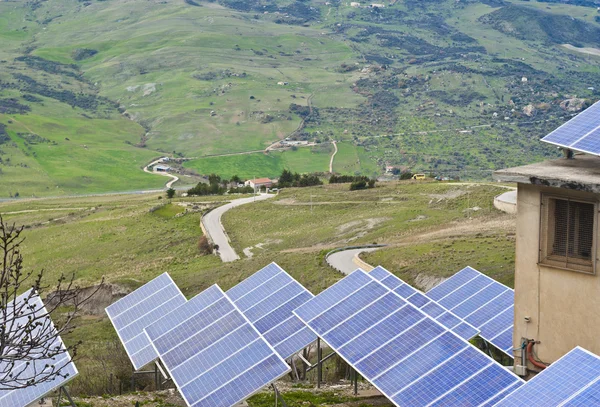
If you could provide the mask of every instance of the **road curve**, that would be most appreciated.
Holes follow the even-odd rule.
[[[143,168],[144,172],[152,174],[155,174],[170,177],[171,179],[170,181],[166,183],[165,188],[171,188],[174,183],[180,179],[176,176],[166,172],[161,172],[151,171],[147,168],[150,166],[153,166],[161,162],[162,162],[162,158],[159,159],[154,161],[149,164]]]
[[[332,173],[333,173],[333,165],[335,156],[338,152],[337,144],[336,141],[333,141],[332,143],[334,147],[334,151],[330,159],[329,168],[329,172]]]
[[[372,248],[362,248],[345,250],[333,253],[326,258],[327,262],[330,266],[339,271],[347,275],[359,268],[361,268],[361,264],[356,261],[360,253],[369,252],[379,249],[376,247]],[[364,271],[370,271],[369,269]]]
[[[201,221],[204,229],[214,244],[219,246],[219,254],[223,262],[231,262],[239,259],[240,258],[230,244],[230,242],[225,230],[221,222],[221,218],[224,213],[233,208],[242,205],[258,201],[269,199],[276,195],[271,194],[262,194],[248,198],[243,198],[234,200],[227,204],[214,209],[202,217]]]

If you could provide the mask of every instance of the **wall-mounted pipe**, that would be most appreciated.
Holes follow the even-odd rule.
[[[533,364],[534,366],[543,370],[548,366],[538,361],[533,357],[533,355],[532,350],[535,343],[535,341],[531,340],[530,340],[527,345],[526,351],[529,362]]]

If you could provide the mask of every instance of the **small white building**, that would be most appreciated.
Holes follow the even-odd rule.
[[[154,171],[159,172],[167,172],[171,171],[171,167],[164,165],[158,165],[154,166]]]
[[[369,6],[372,8],[384,8],[385,6],[384,4],[374,3],[373,3]]]
[[[528,82],[528,78],[526,77],[522,77],[521,81],[523,82],[521,83],[526,83]]]
[[[352,7],[357,8],[361,6],[362,5],[358,2],[351,2],[350,5]]]
[[[254,179],[246,181],[244,184],[245,186],[249,186],[255,189],[265,188],[269,188],[273,186],[273,182],[271,179],[267,178],[257,178],[259,179]]]

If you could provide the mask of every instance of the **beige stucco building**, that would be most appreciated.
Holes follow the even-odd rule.
[[[518,182],[515,288],[515,311],[513,340],[515,348],[519,348],[524,340],[535,340],[534,350],[538,360],[547,363],[552,363],[578,345],[600,355],[600,279],[598,267],[598,246],[600,239],[598,224],[598,214],[600,198],[600,157],[581,154],[571,159],[566,158],[497,171],[494,175],[498,181]],[[515,365],[522,365],[522,353],[515,352]],[[528,362],[527,366],[532,371],[540,370]]]

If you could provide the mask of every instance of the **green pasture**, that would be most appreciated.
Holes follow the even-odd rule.
[[[204,175],[215,173],[226,179],[236,175],[243,179],[267,177],[277,178],[285,168],[297,173],[321,172],[328,172],[330,157],[333,150],[332,145],[328,144],[324,146],[312,147],[301,147],[296,150],[261,152],[249,154],[202,158],[185,162],[184,166]]]

